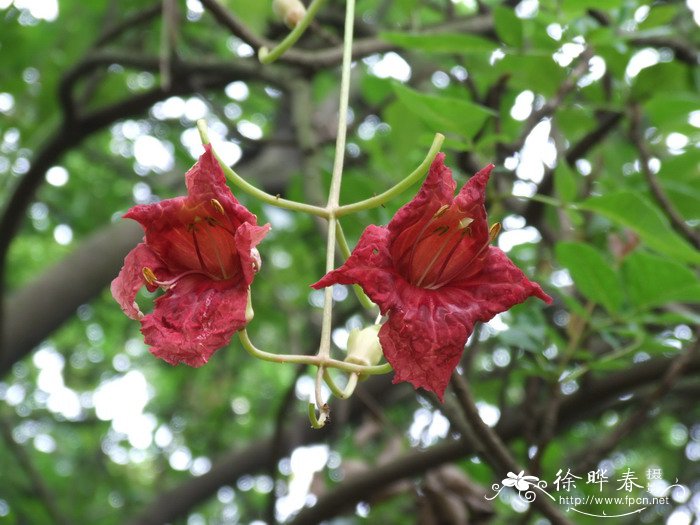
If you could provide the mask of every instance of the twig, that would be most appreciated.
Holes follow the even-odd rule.
[[[598,144],[617,126],[624,116],[622,112],[610,112],[604,114],[600,119],[598,126],[584,136],[575,144],[570,147],[565,155],[566,162],[571,166],[578,160],[584,157],[594,146]]]
[[[399,480],[419,475],[446,462],[456,461],[474,454],[473,449],[458,441],[446,441],[422,451],[412,451],[392,462],[347,480],[320,498],[313,507],[303,509],[288,525],[311,525],[341,514],[344,508],[353,508],[356,503],[370,496],[377,490]],[[243,449],[238,447],[215,463],[209,472],[201,476],[187,479],[179,485],[165,491],[147,505],[136,515],[125,521],[130,525],[151,525],[173,521],[191,511],[193,507],[215,494],[219,488],[246,473],[260,472],[269,462],[270,438],[260,438]],[[564,429],[587,417],[594,417],[603,412],[609,402],[658,380],[666,372],[672,360],[665,358],[655,358],[635,365],[623,371],[611,373],[586,385],[564,400],[558,429]],[[503,441],[509,441],[522,436],[527,415],[519,408],[504,415],[496,430]],[[288,443],[290,448],[317,441],[322,434],[308,429],[308,422],[303,415],[292,425],[299,433],[296,441]],[[391,390],[379,389],[371,395],[385,405],[396,391],[395,386]],[[684,371],[682,376],[700,375],[700,360],[696,355]],[[388,378],[368,381],[363,388],[380,385],[389,386]],[[355,395],[356,411],[352,412],[355,417],[364,412],[364,406]]]
[[[219,24],[225,27],[233,34],[251,46],[257,53],[261,47],[273,48],[275,43],[257,35],[231,13],[216,0],[202,0],[202,4],[209,10]],[[323,49],[312,50],[289,49],[280,59],[280,61],[313,69],[319,69],[337,65],[342,61],[343,51],[343,45]],[[486,15],[480,15],[459,20],[431,28],[424,34],[434,34],[443,31],[463,31],[476,34],[490,34],[493,30],[491,17]],[[356,59],[372,54],[395,50],[397,46],[381,39],[376,37],[368,37],[355,40],[352,49],[352,58]]]
[[[286,423],[290,420],[289,415],[290,408],[295,398],[296,383],[306,370],[306,366],[302,365],[298,365],[294,375],[280,404],[276,414],[274,432],[272,439],[272,445],[270,453],[273,458],[269,465],[269,474],[272,481],[273,490],[270,491],[267,502],[266,515],[266,520],[268,524],[273,525],[277,523],[277,519],[275,513],[275,505],[277,500],[274,488],[277,484],[279,470],[277,465],[279,460],[283,455],[285,450],[284,443],[284,434]]]
[[[563,394],[559,380],[577,349],[582,339],[587,321],[595,307],[595,303],[590,301],[585,305],[586,317],[575,316],[570,320],[568,334],[569,340],[559,363],[556,381],[548,386],[551,390],[549,400],[542,414],[540,422],[541,428],[537,444],[537,449],[530,462],[530,469],[537,474],[540,470],[540,463],[548,444],[554,436],[561,407]]]
[[[59,509],[55,497],[45,483],[39,471],[34,465],[31,458],[23,446],[19,444],[13,439],[11,427],[4,417],[0,416],[0,433],[5,442],[7,447],[25,472],[30,482],[33,491],[45,508],[53,523],[61,525],[69,525],[72,523]]]
[[[547,100],[543,106],[538,110],[532,112],[527,119],[516,142],[508,146],[507,149],[513,152],[518,151],[523,147],[526,139],[532,130],[542,119],[552,115],[562,103],[564,99],[577,85],[578,80],[588,71],[589,61],[592,56],[592,50],[587,48],[579,55],[577,65],[573,68],[569,74],[559,87],[553,97]]]
[[[700,348],[700,330],[696,330],[696,342],[690,346],[682,353],[675,358],[662,377],[658,385],[647,397],[643,399],[633,414],[629,416],[626,420],[618,425],[614,431],[603,439],[596,445],[587,447],[587,451],[581,462],[580,471],[587,471],[592,469],[599,459],[612,451],[622,439],[631,434],[635,429],[640,427],[649,417],[649,412],[657,402],[665,396],[675,385],[676,381],[685,371]]]
[[[256,53],[262,47],[270,47],[272,42],[264,38],[260,37],[216,0],[200,0],[202,4],[212,15],[219,24],[227,28],[230,32],[255,49]]]
[[[178,12],[177,4],[175,0],[162,0],[162,17],[159,70],[161,78],[161,84],[165,90],[170,89],[172,78],[172,70],[173,54],[177,36]]]
[[[676,59],[689,65],[697,67],[700,62],[700,52],[691,43],[675,37],[661,37],[651,36],[649,37],[633,37],[629,40],[632,45],[642,47],[670,48],[674,53]]]
[[[465,417],[469,423],[486,451],[493,461],[492,466],[500,470],[505,474],[505,470],[517,473],[523,470],[511,455],[508,449],[497,433],[483,421],[479,413],[467,383],[459,373],[453,372],[451,383]],[[545,498],[535,498],[532,504],[555,525],[572,525],[560,510]]]
[[[643,136],[642,123],[641,125],[642,115],[641,110],[638,104],[635,103],[630,106],[631,120],[631,125],[630,132],[632,140],[639,154],[641,170],[645,177],[652,193],[656,201],[669,219],[673,228],[690,242],[696,249],[700,249],[700,234],[691,228],[685,221],[666,194],[655,174],[651,171],[650,166],[651,155]]]
[[[157,2],[152,5],[125,18],[120,22],[108,29],[97,39],[93,45],[94,48],[101,47],[117,38],[126,32],[148,22],[157,17],[161,10],[161,3]]]

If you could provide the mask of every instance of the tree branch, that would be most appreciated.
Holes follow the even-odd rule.
[[[649,187],[654,198],[670,221],[673,228],[690,242],[696,249],[700,249],[700,234],[691,228],[677,210],[669,198],[655,175],[650,168],[651,155],[644,139],[641,121],[642,117],[641,109],[638,104],[633,104],[630,109],[631,115],[631,125],[630,132],[632,140],[639,154],[640,159],[640,168],[646,179]]]
[[[118,273],[124,257],[143,237],[143,230],[134,221],[120,221],[92,235],[68,256],[10,297],[5,304],[5,314],[2,325],[2,347],[5,351],[0,357],[0,378],[8,373],[12,365],[24,357],[50,333],[72,316],[79,305],[89,301]]]
[[[254,48],[256,52],[262,47],[275,48],[275,43],[257,35],[252,31],[216,0],[200,0],[220,25],[226,28],[233,34]],[[342,45],[318,50],[304,50],[293,48],[287,51],[280,57],[279,61],[315,69],[331,67],[339,64],[342,60]],[[493,30],[492,19],[487,15],[481,15],[431,28],[425,33],[434,34],[440,31],[462,31],[475,34],[491,34]],[[390,51],[397,49],[395,45],[375,37],[356,39],[352,49],[352,58],[357,59],[372,54]]]
[[[43,480],[41,473],[36,467],[26,449],[14,440],[11,425],[6,421],[4,417],[0,416],[0,434],[4,440],[8,448],[28,477],[33,491],[39,501],[44,507],[52,522],[58,525],[70,525],[71,521],[62,513],[57,504],[55,496]]]
[[[375,492],[385,486],[401,479],[419,475],[446,462],[457,461],[476,452],[462,440],[445,442],[423,451],[413,451],[392,462],[346,480],[334,490],[319,499],[313,507],[303,509],[288,525],[314,525],[339,514],[344,509],[352,508],[356,503],[370,497]],[[592,382],[565,400],[562,405],[562,416],[558,423],[558,428],[562,430],[579,421],[605,410],[605,404],[632,390],[654,381],[663,376],[672,364],[672,359],[659,358],[638,364],[625,371],[611,374],[602,379]],[[509,441],[521,436],[525,427],[525,415],[518,408],[503,414],[495,430],[503,441]],[[700,373],[700,357],[695,355],[685,370],[684,375]]]
[[[578,470],[585,471],[593,469],[600,459],[613,450],[619,442],[648,420],[649,413],[656,403],[660,400],[675,386],[678,379],[691,362],[697,355],[700,348],[700,331],[696,330],[696,341],[674,359],[661,379],[657,387],[640,402],[634,413],[616,427],[614,431],[603,439],[599,443],[587,446],[585,455]]]
[[[452,376],[451,383],[463,412],[472,429],[494,463],[493,467],[501,470],[501,475],[505,475],[507,471],[517,473],[523,470],[512,456],[510,452],[497,433],[483,421],[479,413],[467,382],[455,371]],[[534,498],[533,505],[555,525],[572,525],[562,512],[546,498]]]

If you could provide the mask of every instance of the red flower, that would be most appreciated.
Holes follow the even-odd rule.
[[[436,156],[428,176],[415,198],[400,209],[386,227],[371,225],[365,230],[352,254],[343,266],[329,273],[312,286],[316,289],[334,284],[358,284],[389,318],[378,333],[384,354],[395,371],[394,382],[405,381],[434,392],[442,399],[451,374],[458,363],[468,337],[477,321],[485,322],[533,295],[549,303],[552,299],[517,268],[499,248],[488,245],[498,230],[489,231],[484,203],[486,185],[493,165],[487,166],[469,180],[455,198],[454,193],[456,185],[441,153]]]
[[[260,257],[255,247],[267,233],[269,225],[257,226],[256,217],[235,199],[227,185],[222,170],[208,145],[199,160],[185,175],[188,196],[165,200],[154,204],[134,206],[124,217],[138,221],[145,230],[144,240],[127,255],[123,267],[111,286],[112,294],[129,317],[140,320],[146,343],[150,345],[153,354],[174,365],[180,362],[197,367],[205,364],[216,350],[228,344],[233,334],[245,326],[249,287],[260,264]],[[160,288],[166,292],[155,301],[154,312],[144,316],[135,302],[136,294],[143,285],[150,291]]]

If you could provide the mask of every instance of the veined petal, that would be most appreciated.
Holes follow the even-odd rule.
[[[429,175],[415,198],[399,210],[387,227],[369,226],[363,234],[356,248],[343,266],[329,273],[312,287],[318,288],[335,284],[359,284],[388,318],[380,331],[379,336],[384,354],[395,370],[394,382],[405,381],[434,392],[442,399],[452,372],[460,360],[466,342],[476,322],[485,321],[534,295],[548,303],[552,300],[537,284],[532,282],[497,248],[489,246],[490,236],[484,203],[486,185],[493,166],[489,165],[472,177],[454,198],[455,185],[449,169],[444,166],[444,154],[439,154],[433,163]]]
[[[252,281],[256,271],[254,267],[257,263],[252,256],[251,252],[263,239],[270,229],[270,225],[259,226],[245,222],[236,230],[235,241],[240,259],[244,283],[248,286]]]
[[[143,268],[147,267],[158,274],[160,278],[167,279],[172,276],[155,252],[144,243],[140,243],[125,256],[124,264],[118,275],[111,283],[111,293],[120,305],[125,314],[133,319],[139,319],[144,316],[134,299],[140,288],[147,285],[143,275]],[[152,285],[148,287],[152,291],[158,287]]]
[[[234,197],[226,182],[225,175],[219,163],[214,155],[210,144],[204,145],[205,151],[199,158],[197,162],[185,175],[188,198],[192,203],[203,203],[210,204],[212,199],[216,199],[224,210],[224,215],[232,221],[231,227],[235,230],[242,222],[256,223],[256,217]],[[217,216],[218,220],[223,218]]]
[[[470,235],[474,246],[482,247],[489,241],[489,228],[485,206],[485,196],[486,188],[491,172],[494,168],[494,164],[489,164],[474,175],[463,186],[454,200],[456,205],[469,217],[474,220],[469,225]]]
[[[192,232],[188,225],[192,224],[196,215],[194,210],[187,208],[187,197],[178,197],[147,205],[139,205],[132,208],[125,214],[124,218],[133,219],[141,224],[145,232],[145,240],[148,245],[174,272],[187,271],[198,267],[199,263],[196,253]]]
[[[203,366],[215,351],[228,344],[233,334],[245,326],[246,322],[245,314],[249,289],[241,283],[221,282],[212,281],[201,276],[194,275],[183,278],[165,294],[156,300],[154,312],[142,318],[142,331],[146,343],[151,346],[151,353],[171,364],[175,365],[181,362],[194,367]]]
[[[444,165],[445,153],[438,153],[431,165],[429,173],[416,196],[408,203],[399,209],[387,226],[391,234],[390,245],[391,253],[395,262],[407,257],[416,240],[423,232],[424,227],[441,207],[452,202],[456,185],[450,169]]]
[[[450,302],[467,305],[464,309],[465,313],[476,321],[486,322],[499,313],[503,312],[533,296],[537,297],[549,304],[553,301],[537,283],[530,281],[524,273],[498,248],[489,246],[484,256],[483,264],[479,273],[470,276],[462,280],[457,279],[442,291],[447,296],[451,297]]]
[[[395,370],[394,382],[407,381],[414,385],[436,393],[441,401],[453,370],[457,365],[463,352],[465,343],[474,326],[471,318],[463,316],[460,307],[445,300],[443,296],[435,291],[417,288],[407,283],[399,289],[401,303],[389,312],[389,318],[380,331],[379,338],[386,358]]]
[[[393,307],[397,300],[396,293],[396,282],[402,279],[395,271],[388,245],[389,243],[390,233],[386,228],[370,225],[365,230],[348,260],[339,268],[330,272],[312,286],[315,290],[335,284],[359,284],[372,301],[379,305],[381,312],[385,313]]]

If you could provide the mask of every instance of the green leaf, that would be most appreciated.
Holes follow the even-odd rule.
[[[523,41],[523,32],[522,21],[516,15],[513,9],[506,8],[501,6],[493,8],[494,24],[497,35],[502,42],[514,47],[522,47]]]
[[[668,24],[672,21],[672,19],[678,15],[681,10],[678,5],[653,5],[646,19],[639,24],[639,29],[644,30]]]
[[[414,113],[436,132],[452,132],[469,139],[478,131],[488,117],[495,114],[492,110],[463,99],[436,95],[423,94],[399,84],[395,84],[394,90],[400,102],[404,104],[408,110]]]
[[[662,305],[673,301],[700,303],[700,281],[693,271],[683,265],[659,256],[637,250],[625,258],[622,269],[624,279],[629,296],[634,306],[644,308]]]
[[[565,69],[556,64],[550,54],[542,55],[518,54],[507,54],[504,58],[496,62],[494,69],[500,74],[507,74],[512,76],[508,86],[524,90],[526,89],[549,97],[555,94],[567,74]]]
[[[648,246],[657,251],[685,262],[700,264],[700,252],[696,250],[686,241],[672,230],[668,220],[659,209],[646,199],[635,193],[629,192],[618,192],[590,198],[579,205],[581,209],[596,212],[619,224],[634,230]]]
[[[697,184],[687,184],[682,182],[670,181],[663,181],[662,179],[661,183],[668,196],[674,204],[679,213],[687,220],[691,220],[696,221],[700,220],[700,189]]]
[[[558,4],[564,12],[571,13],[577,13],[585,11],[592,8],[600,8],[601,4],[600,0],[563,0],[565,1],[558,2]],[[619,7],[623,4],[623,0],[608,0],[604,3],[606,11],[608,10]]]
[[[482,37],[465,33],[412,34],[401,32],[385,32],[379,36],[386,41],[406,49],[418,50],[427,52],[442,53],[451,53],[464,54],[476,52],[490,53],[498,46],[495,42]]]
[[[697,110],[700,106],[700,102],[697,94],[688,92],[670,93],[664,91],[660,91],[643,104],[647,115],[655,126],[667,128],[661,131],[682,131],[679,127],[689,126],[688,121],[688,116],[692,111]]]
[[[689,74],[689,68],[676,62],[670,62],[666,63],[659,63],[643,69],[640,72],[635,78],[632,87],[632,94],[636,100],[643,100],[653,96],[657,93],[670,93],[687,91],[692,89],[691,78]]]
[[[601,304],[609,311],[613,313],[619,311],[623,298],[623,294],[618,277],[601,253],[592,247],[583,243],[561,242],[556,245],[556,256],[561,265],[568,269],[577,287],[584,296],[593,301]]]
[[[566,162],[560,162],[557,166],[554,172],[554,185],[556,193],[563,202],[570,202],[576,199],[577,191],[577,187],[576,180],[577,174],[570,168]]]

